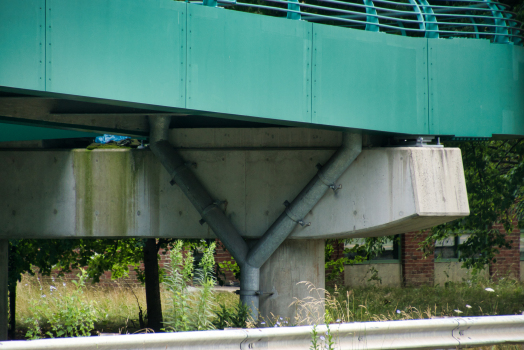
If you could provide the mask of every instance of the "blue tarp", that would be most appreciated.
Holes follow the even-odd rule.
[[[105,134],[102,136],[96,137],[95,140],[96,143],[106,144],[107,143],[113,141],[117,142],[122,140],[129,139],[130,137],[114,135]]]

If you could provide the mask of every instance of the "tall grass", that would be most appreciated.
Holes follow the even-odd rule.
[[[496,283],[485,279],[477,279],[473,281],[461,283],[449,283],[445,286],[399,288],[385,287],[336,288],[327,290],[325,296],[325,313],[319,311],[317,294],[322,292],[304,281],[303,286],[310,289],[311,297],[295,301],[295,306],[301,311],[302,319],[290,320],[289,324],[320,324],[326,321],[333,323],[371,321],[400,320],[460,316],[506,315],[521,314],[524,310],[524,284],[510,279],[504,279]],[[139,331],[138,315],[139,311],[138,304],[145,310],[145,297],[144,286],[138,285],[118,284],[114,287],[88,286],[81,296],[83,301],[95,300],[101,314],[108,316],[96,323],[96,332],[123,333],[131,333]],[[18,286],[17,301],[17,327],[27,328],[23,321],[30,316],[30,300],[39,300],[41,293],[36,277],[25,276]],[[226,309],[232,309],[238,306],[239,296],[229,292],[214,291],[216,305],[206,310],[224,315],[224,309],[218,305],[224,304]],[[173,309],[173,291],[163,286],[161,292],[163,311],[167,321]],[[58,279],[47,283],[42,282],[42,289],[47,290],[53,285],[64,283]],[[75,287],[67,282],[68,286],[62,293],[73,293]],[[188,287],[188,293],[196,293],[194,289]],[[23,332],[19,338],[23,338]]]
[[[300,300],[295,300],[294,304],[303,318],[295,320],[296,324],[304,323],[315,324],[329,322],[356,322],[419,319],[443,317],[464,316],[511,315],[522,314],[524,310],[524,283],[505,278],[497,283],[484,279],[478,279],[473,282],[453,283],[448,283],[444,286],[431,286],[402,288],[384,287],[336,288],[324,291],[307,282],[302,282],[310,293],[310,297]],[[319,304],[325,302],[325,314],[319,314]],[[325,291],[325,298],[318,297]]]
[[[141,330],[138,319],[139,311],[139,305],[145,311],[146,307],[145,290],[143,285],[133,285],[118,281],[112,286],[88,285],[81,297],[83,301],[93,300],[97,302],[97,306],[101,313],[108,316],[95,323],[95,333],[134,333]],[[24,321],[33,316],[30,310],[31,300],[39,300],[41,296],[40,286],[36,276],[23,275],[22,281],[18,283],[17,290],[16,318],[17,322],[17,339],[24,339],[29,325]],[[215,291],[216,303],[231,308],[238,304],[239,297],[235,294],[227,291]],[[51,286],[62,285],[66,282],[67,288],[62,292],[69,296],[77,288],[70,282],[56,278],[55,281],[49,280],[40,280],[42,289],[48,291]],[[163,314],[168,315],[170,311],[170,292],[165,288],[161,286],[161,294]],[[56,312],[53,305],[50,305],[51,311]],[[215,311],[220,310],[217,305]]]
[[[215,242],[211,243],[208,247],[204,249],[203,256],[199,264],[199,269],[193,272],[193,257],[189,252],[185,258],[182,251],[183,241],[177,241],[170,253],[170,264],[168,268],[168,273],[163,283],[169,292],[168,297],[170,306],[165,316],[164,324],[167,331],[207,330],[215,328],[212,322],[216,315],[214,311],[217,307],[216,300],[216,292],[213,290],[216,284],[216,279],[213,274]],[[190,288],[194,275],[197,288]]]

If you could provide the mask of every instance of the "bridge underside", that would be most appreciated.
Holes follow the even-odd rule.
[[[177,186],[171,186],[169,175],[149,150],[40,150],[1,151],[0,190],[2,201],[0,237],[7,238],[138,237],[215,238],[207,224],[198,224],[201,218]],[[459,149],[424,147],[366,148],[337,182],[341,189],[330,190],[303,220],[312,225],[296,227],[289,238],[308,239],[391,235],[431,227],[469,214],[461,157]],[[341,143],[341,132],[288,128],[271,128],[237,129],[171,129],[171,142],[212,195],[244,238],[260,238],[285,208],[283,202],[293,200],[317,171],[316,164],[325,164]]]

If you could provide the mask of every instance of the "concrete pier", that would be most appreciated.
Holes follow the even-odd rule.
[[[260,311],[261,321],[271,324],[277,321],[282,322],[286,321],[290,324],[312,324],[324,316],[324,302],[323,304],[325,281],[324,240],[286,240],[273,254],[266,263],[262,266],[260,274],[260,287],[262,294],[260,298]],[[307,304],[306,308],[297,307],[294,303],[298,298]]]

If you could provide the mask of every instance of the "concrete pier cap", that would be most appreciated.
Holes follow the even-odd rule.
[[[200,217],[177,186],[171,186],[169,176],[149,150],[113,149],[115,150],[0,150],[0,162],[6,166],[0,167],[0,194],[2,200],[0,238],[147,237],[214,238],[214,233],[205,225],[199,224]],[[469,215],[469,209],[460,151],[454,148],[366,148],[337,182],[341,189],[328,192],[303,220],[311,226],[297,226],[289,239],[314,239],[381,236],[423,229]],[[284,202],[291,201],[317,172],[316,165],[325,163],[340,145],[342,133],[309,129],[274,128],[270,129],[170,129],[170,141],[188,163],[199,180],[205,185],[243,237],[253,239],[259,238],[285,209]]]

